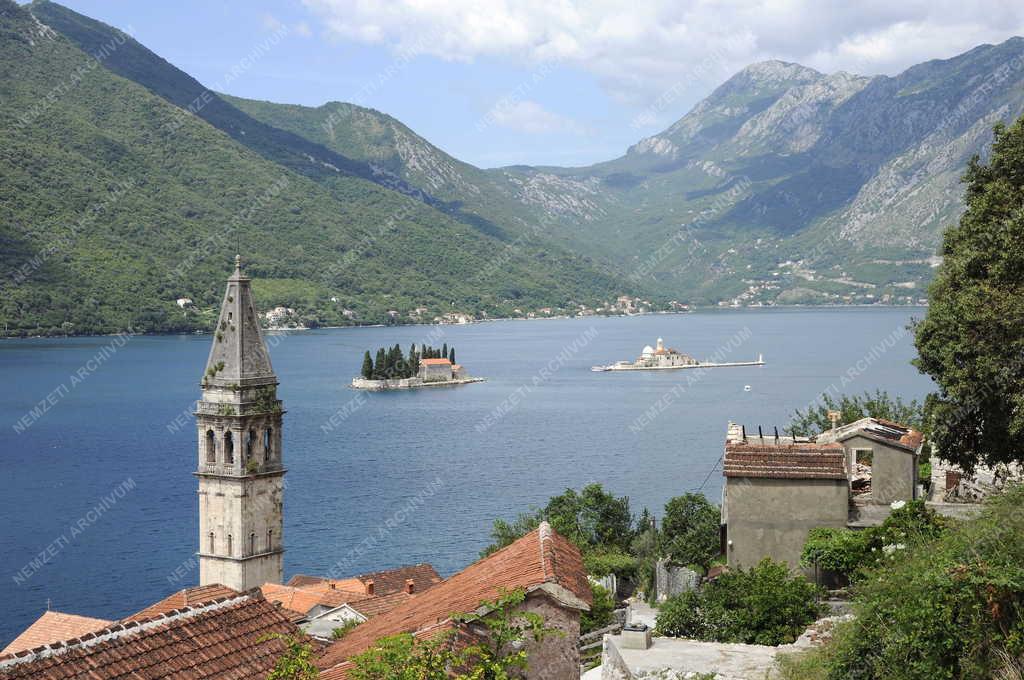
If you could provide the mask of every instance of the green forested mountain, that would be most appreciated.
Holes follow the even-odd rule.
[[[970,157],[989,148],[993,123],[1012,120],[1024,112],[1024,39],[1015,38],[998,45],[983,45],[955,58],[918,64],[895,77],[821,73],[801,66],[777,61],[754,64],[732,77],[668,129],[638,142],[618,159],[584,168],[538,168],[519,166],[485,171],[453,159],[394,119],[377,111],[334,102],[315,108],[229,99],[250,115],[351,156],[376,163],[413,184],[472,210],[495,224],[541,223],[550,237],[597,258],[608,258],[631,280],[682,300],[707,304],[737,298],[746,303],[916,301],[924,296],[924,283],[931,278],[942,229],[955,221],[962,210],[959,180]]]
[[[152,64],[131,39],[46,2],[23,8],[8,0],[0,0],[0,127],[4,142],[0,151],[0,283],[0,322],[7,333],[173,330],[208,327],[205,310],[213,307],[235,251],[245,255],[261,306],[288,305],[321,323],[346,323],[345,309],[354,311],[357,322],[380,322],[394,309],[403,317],[417,307],[497,314],[513,309],[605,300],[624,291],[624,285],[586,261],[557,248],[518,242],[471,215],[465,218],[416,190],[366,179],[367,165],[251,119],[227,103],[205,105],[212,123],[184,110],[174,96],[192,92],[177,79],[149,89],[116,72],[127,61],[146,71]],[[174,300],[191,297],[196,308],[182,310]],[[78,36],[76,41],[55,29],[51,22]],[[148,72],[166,76],[167,68]]]

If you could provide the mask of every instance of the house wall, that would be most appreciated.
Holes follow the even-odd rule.
[[[421,365],[420,370],[420,376],[425,380],[452,379],[452,373],[451,365],[440,364],[442,365]]]
[[[578,642],[580,627],[580,611],[561,606],[546,593],[534,592],[520,605],[519,609],[536,613],[543,617],[544,625],[556,629],[561,632],[547,636],[539,642],[531,640],[526,644],[528,659],[528,669],[525,677],[529,680],[547,680],[579,677],[580,661],[578,647]]]
[[[892,447],[880,442],[861,436],[853,436],[842,442],[847,454],[847,460],[851,462],[855,449],[872,449],[871,502],[878,504],[888,504],[898,500],[914,500],[917,483],[917,456],[903,449]]]
[[[799,569],[800,555],[810,529],[816,527],[846,527],[849,503],[848,482],[844,479],[782,479],[729,477],[726,481],[723,509],[723,521],[727,522],[727,559],[730,566],[748,568],[755,565],[764,557],[786,562],[794,569]]]

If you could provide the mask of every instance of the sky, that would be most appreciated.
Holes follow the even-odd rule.
[[[600,0],[188,0],[143,3],[136,0],[63,0],[62,5],[120,28],[210,88],[242,97],[313,106],[332,101],[348,101],[387,112],[453,156],[483,168],[517,164],[576,166],[613,159],[641,139],[663,130],[729,77],[751,63],[771,59],[795,62],[826,72],[892,75],[928,59],[949,58],[982,43],[997,43],[1024,32],[1024,4],[1018,0],[642,0],[611,2]]]

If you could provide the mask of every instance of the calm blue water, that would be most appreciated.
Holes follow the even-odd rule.
[[[428,560],[446,575],[471,562],[487,543],[492,518],[511,517],[565,489],[599,481],[615,493],[629,495],[636,513],[644,506],[659,510],[668,498],[702,485],[711,500],[720,498],[721,472],[710,473],[721,455],[726,421],[781,426],[825,389],[853,392],[881,388],[909,397],[921,398],[931,384],[908,364],[914,349],[905,325],[924,310],[840,309],[706,312],[687,315],[492,323],[460,327],[418,327],[321,330],[274,337],[271,352],[285,406],[286,518],[286,575],[338,571],[350,574]],[[51,604],[54,609],[118,619],[198,579],[187,563],[196,546],[195,431],[189,416],[211,340],[209,336],[134,337],[73,385],[71,375],[112,343],[112,338],[0,341],[0,473],[4,478],[0,530],[0,640],[8,640]],[[459,362],[489,382],[457,388],[368,394],[346,388],[366,349],[398,342],[404,347],[424,341],[454,344]],[[591,373],[589,366],[632,357],[660,335],[669,345],[703,359],[746,331],[751,336],[726,355],[726,360],[746,360],[763,352],[767,366],[712,370],[687,387],[688,372]],[[53,391],[56,403],[36,419],[26,414]],[[636,419],[658,403],[656,417],[640,428]],[[24,417],[30,424],[18,434],[14,425]],[[337,412],[334,430],[321,427]],[[49,549],[45,562],[30,562]]]

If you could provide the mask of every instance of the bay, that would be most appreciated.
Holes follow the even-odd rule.
[[[699,488],[717,503],[723,486],[719,462],[728,420],[771,431],[822,394],[884,389],[907,398],[923,398],[932,384],[909,364],[914,354],[908,323],[925,311],[900,307],[707,311],[681,315],[496,322],[459,326],[327,329],[267,335],[286,413],[284,420],[286,578],[297,573],[346,575],[428,561],[446,576],[471,562],[485,545],[493,518],[510,518],[566,489],[598,481],[617,495],[628,495],[636,514],[646,505],[659,515],[667,498]],[[13,340],[0,343],[0,473],[3,477],[0,535],[0,640],[8,641],[49,606],[57,610],[111,619],[122,617],[198,580],[193,554],[197,543],[196,432],[191,415],[211,336],[137,336]],[[382,393],[356,392],[348,387],[366,350],[396,343],[454,344],[458,362],[487,382],[458,387]],[[763,354],[766,366],[692,371],[593,373],[589,367],[635,357],[660,336],[667,345],[697,357],[741,362]]]

